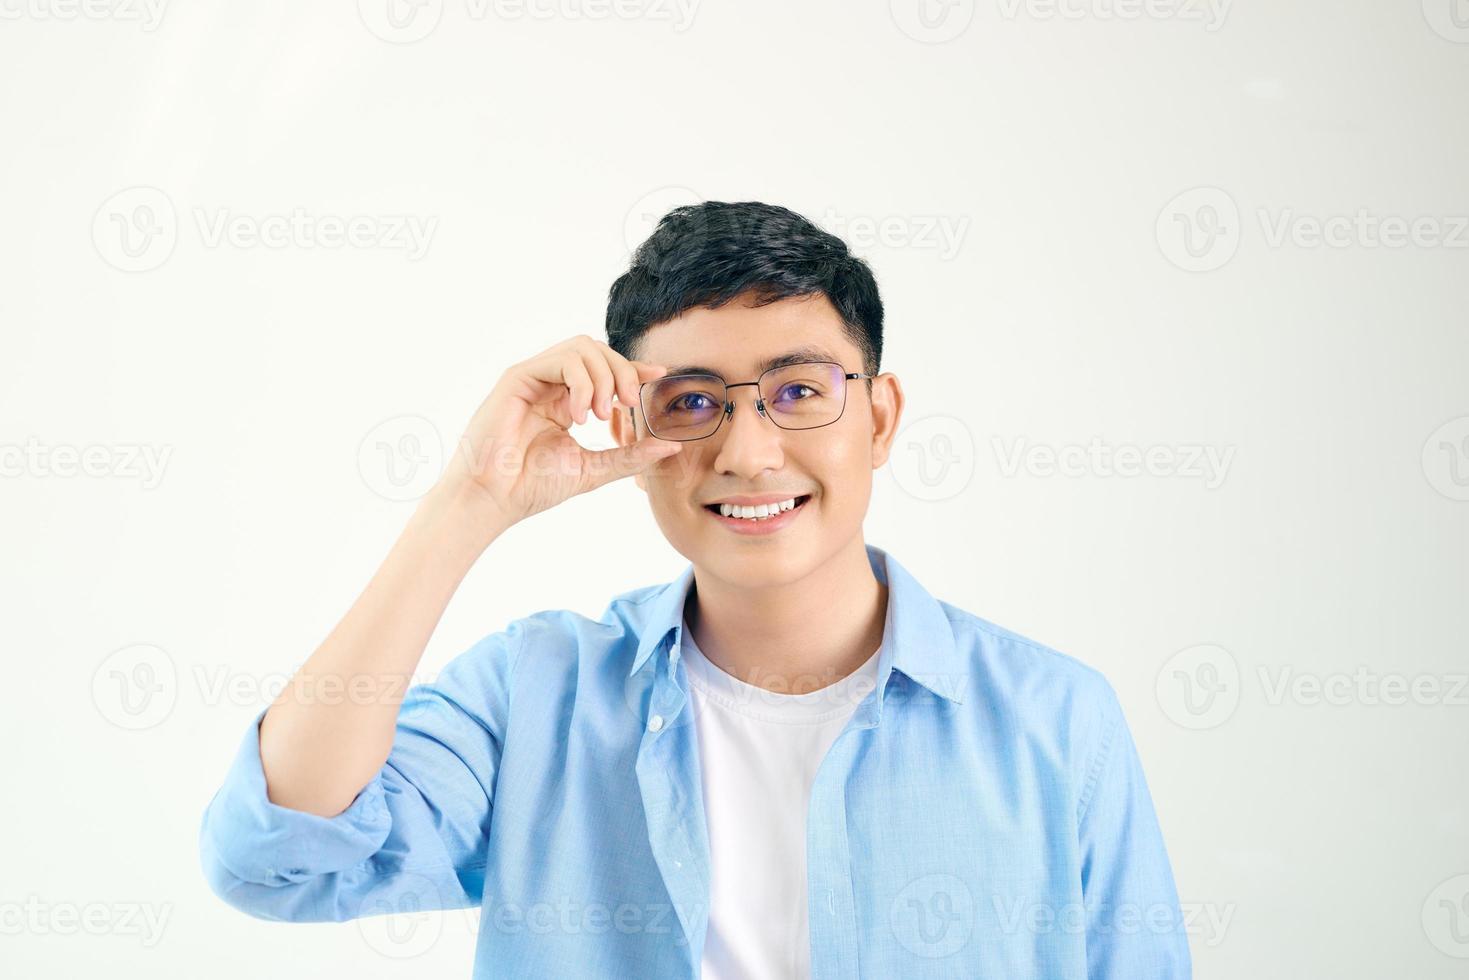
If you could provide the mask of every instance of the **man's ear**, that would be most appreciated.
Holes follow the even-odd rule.
[[[609,421],[613,437],[618,446],[627,446],[637,441],[638,436],[634,413],[634,409],[620,405],[615,408]],[[643,473],[635,473],[634,479],[638,487],[646,493],[647,487]]]
[[[872,379],[871,405],[873,430],[872,457],[874,469],[881,468],[888,460],[891,446],[898,430],[905,401],[900,381],[893,373],[882,373]]]

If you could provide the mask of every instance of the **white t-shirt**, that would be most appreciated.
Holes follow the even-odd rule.
[[[680,654],[686,667],[699,746],[703,796],[711,856],[710,918],[701,966],[702,980],[804,980],[810,976],[809,926],[807,903],[806,821],[811,787],[822,759],[861,701],[875,686],[878,650],[855,672],[822,689],[799,695],[776,693],[744,682],[714,665],[698,648],[685,620]]]

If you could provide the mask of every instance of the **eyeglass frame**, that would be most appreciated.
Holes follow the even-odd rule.
[[[784,431],[808,431],[834,424],[843,417],[847,401],[845,382],[856,379],[874,379],[876,375],[859,372],[846,372],[840,362],[822,359],[816,359],[775,366],[764,371],[755,381],[728,383],[716,374],[692,373],[667,376],[644,382],[639,385],[637,407],[628,407],[630,417],[636,428],[636,410],[643,410],[644,424],[650,435],[663,441],[690,442],[710,438],[718,432],[725,420],[732,416],[735,404],[729,397],[729,389],[746,386],[757,387],[755,403],[757,414]],[[784,427],[767,413],[759,386],[765,376],[775,371],[785,370],[807,364],[831,364],[843,370],[843,397],[841,410],[832,421],[813,426],[795,427]],[[647,386],[665,382],[671,378],[710,378],[724,384],[725,392],[723,400],[724,407],[715,426],[708,434],[687,439],[666,439],[656,434],[648,423],[648,415],[643,404],[643,391]]]

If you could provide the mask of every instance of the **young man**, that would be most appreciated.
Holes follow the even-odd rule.
[[[905,404],[898,378],[880,371],[882,308],[872,273],[837,240],[783,207],[709,202],[669,213],[611,289],[606,343],[577,336],[507,370],[471,421],[460,449],[358,601],[278,700],[252,722],[201,827],[202,862],[212,888],[228,903],[262,919],[333,922],[398,909],[482,907],[475,977],[759,978],[952,977],[1167,980],[1190,977],[1190,957],[1168,858],[1134,744],[1113,689],[1096,670],[936,599],[890,554],[862,539],[873,471],[885,463]],[[510,622],[398,701],[392,679],[410,676],[462,576],[505,529],[576,494],[630,474],[645,492],[662,533],[691,563],[672,583],[620,593],[598,620],[550,610]],[[567,433],[591,414],[610,423],[619,447],[591,453]],[[306,697],[331,682],[355,696]]]

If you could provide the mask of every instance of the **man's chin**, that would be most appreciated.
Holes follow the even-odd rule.
[[[724,583],[743,588],[756,589],[798,582],[811,572],[818,559],[809,538],[797,545],[793,539],[789,544],[776,545],[774,541],[748,542],[705,538],[701,539],[698,558],[693,564],[706,569]]]

